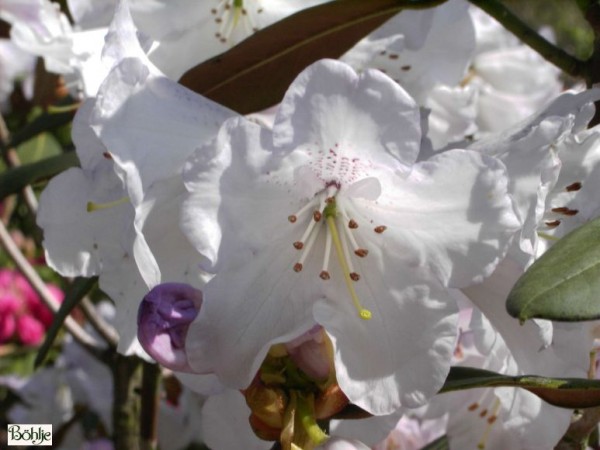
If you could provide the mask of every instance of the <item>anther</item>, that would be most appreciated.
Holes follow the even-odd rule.
[[[301,272],[303,268],[303,265],[300,263],[296,263],[293,268],[294,271],[297,272]]]
[[[324,270],[322,271],[321,271],[320,275],[319,275],[321,279],[325,280],[329,280],[330,279],[330,275],[328,271]]]
[[[360,248],[354,251],[355,254],[360,257],[364,257],[368,255],[368,250]]]
[[[582,183],[580,182],[575,182],[569,185],[565,188],[567,192],[571,192],[580,190],[582,186]]]
[[[303,242],[297,241],[293,243],[294,248],[298,249],[296,250],[301,250],[304,246]]]
[[[111,153],[109,152],[103,152],[102,156],[106,159],[112,160],[113,158]]]
[[[478,415],[482,418],[483,418],[487,415],[488,411],[489,410],[485,409]]]
[[[490,425],[494,423],[497,420],[497,416],[493,415],[491,416],[487,419],[487,421]]]
[[[353,272],[351,273],[350,274],[350,278],[354,281],[356,282],[360,280],[360,275],[358,273],[354,272]]]
[[[358,228],[358,224],[357,223],[354,219],[350,219],[348,223],[348,227],[351,229],[355,229]]]
[[[473,411],[475,410],[479,407],[478,403],[471,403],[473,404],[469,405],[468,409],[469,411]]]
[[[297,220],[297,216],[295,215],[292,215],[288,216],[288,221],[291,223],[295,223]]]
[[[387,228],[386,226],[381,225],[374,228],[374,230],[375,232],[380,234],[384,232]]]
[[[551,211],[557,213],[562,214],[568,216],[572,216],[577,214],[579,210],[573,209],[571,209],[567,207],[559,207],[555,208],[552,208]]]
[[[319,211],[314,211],[313,216],[313,218],[315,222],[319,222],[321,220],[322,216],[321,212]]]
[[[559,226],[561,222],[560,220],[555,220],[553,221],[547,221],[546,220],[545,225],[550,228],[555,228]]]

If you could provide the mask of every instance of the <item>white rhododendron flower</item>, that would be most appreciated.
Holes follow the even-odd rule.
[[[506,192],[505,167],[495,159],[470,151],[456,150],[414,165],[421,141],[419,112],[413,100],[392,80],[377,71],[366,71],[358,77],[347,65],[326,59],[307,68],[291,85],[279,109],[272,132],[242,118],[228,120],[213,143],[200,148],[190,160],[183,176],[190,194],[183,206],[183,229],[207,261],[202,267],[217,274],[204,288],[204,306],[188,331],[186,350],[191,367],[198,372],[214,372],[228,385],[239,388],[247,386],[273,343],[289,341],[320,323],[331,337],[335,350],[335,366],[339,384],[350,400],[373,414],[389,414],[401,405],[418,406],[434,394],[444,381],[456,333],[455,306],[446,294],[446,286],[465,286],[490,274],[519,225]]]

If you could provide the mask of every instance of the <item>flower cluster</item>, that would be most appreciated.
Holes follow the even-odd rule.
[[[47,263],[64,277],[99,276],[99,287],[115,302],[119,352],[155,361],[207,399],[202,408],[202,439],[213,448],[270,448],[275,440],[285,448],[415,448],[444,435],[453,449],[552,448],[567,431],[573,411],[546,403],[532,392],[502,387],[441,394],[453,366],[483,369],[507,375],[535,374],[552,377],[586,377],[592,340],[587,327],[537,320],[521,324],[506,313],[505,302],[513,285],[534,261],[568,232],[599,216],[600,127],[589,127],[600,90],[576,85],[568,91],[558,70],[487,15],[463,0],[449,0],[434,8],[404,11],[358,42],[339,59],[321,59],[299,70],[277,106],[245,117],[174,82],[193,66],[226,50],[274,22],[325,1],[255,0],[93,2],[68,0],[72,22],[49,0],[31,0],[19,6],[0,3],[0,18],[11,24],[11,44],[26,54],[43,56],[47,70],[65,76],[70,90],[82,100],[72,125],[72,138],[80,164],[51,179],[41,195],[37,223],[43,229]],[[15,272],[0,272],[0,340],[17,335],[24,344],[37,344],[52,318]],[[4,74],[0,67],[0,96],[26,63]],[[218,71],[220,57],[207,66]]]
[[[53,314],[42,302],[25,277],[15,270],[3,268],[0,272],[0,343],[6,343],[14,340],[28,346],[35,346],[41,344],[46,331],[53,321]],[[58,287],[48,283],[47,287],[58,301],[62,301],[64,294]]]

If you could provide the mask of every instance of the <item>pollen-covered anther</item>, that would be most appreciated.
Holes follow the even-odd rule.
[[[553,221],[547,221],[546,220],[545,225],[550,228],[555,228],[559,226],[561,222],[560,220],[555,220]]]
[[[490,416],[487,420],[487,421],[490,425],[494,423],[497,419],[498,417],[495,415]]]
[[[293,243],[294,248],[298,249],[296,250],[301,250],[304,246],[303,242],[299,241],[297,241]]]
[[[361,257],[365,257],[368,255],[368,251],[367,249],[359,248],[354,251],[354,252],[357,256]]]
[[[354,219],[350,219],[348,223],[348,227],[351,229],[356,229],[358,228],[358,224]]]
[[[580,182],[575,182],[571,184],[567,186],[566,186],[565,190],[568,192],[579,191],[582,187],[582,183]]]
[[[479,406],[479,404],[477,403],[471,403],[473,404],[469,405],[468,409],[469,411],[473,411],[477,409]]]
[[[296,263],[293,268],[294,271],[297,272],[301,272],[303,268],[303,265],[300,263]]]
[[[360,275],[358,273],[354,272],[350,273],[350,278],[355,282],[360,280]]]
[[[319,222],[320,221],[322,217],[322,213],[319,211],[314,211],[313,214],[313,218],[315,222]]]
[[[319,277],[323,280],[328,280],[330,279],[330,275],[328,271],[324,270],[320,272]]]
[[[297,220],[297,216],[295,215],[292,215],[288,216],[288,221],[291,223],[295,223]]]
[[[380,234],[384,232],[387,228],[386,226],[382,225],[375,227],[374,230],[375,232]]]
[[[488,411],[489,410],[485,409],[481,411],[479,415],[482,419],[483,418],[487,415]]]

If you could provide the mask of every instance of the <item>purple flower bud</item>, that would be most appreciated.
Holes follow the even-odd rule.
[[[145,296],[141,303],[138,313],[138,338],[145,351],[160,364],[174,371],[191,372],[192,370],[188,363],[185,347],[185,340],[190,323],[195,319],[202,305],[202,292],[189,285],[181,283],[165,283],[156,286]]]

